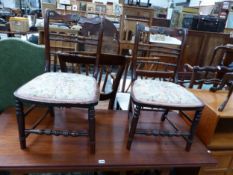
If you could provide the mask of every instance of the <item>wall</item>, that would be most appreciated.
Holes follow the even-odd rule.
[[[191,0],[190,2],[190,6],[199,6],[200,1],[201,1],[201,5],[200,3],[201,6],[214,5],[216,1],[217,2],[223,1],[224,0]]]
[[[150,4],[151,3],[153,4],[151,5],[158,6],[162,7],[167,8],[169,0],[150,0]],[[107,1],[112,2],[118,3],[120,1],[118,0],[95,0],[93,1],[97,1],[101,2],[99,1],[106,3]]]
[[[17,0],[1,0],[1,1],[4,5],[4,7],[15,8],[15,3],[16,5],[15,1]]]

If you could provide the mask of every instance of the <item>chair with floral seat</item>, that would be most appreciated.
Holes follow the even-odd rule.
[[[16,113],[19,131],[19,137],[21,150],[26,148],[26,138],[31,134],[42,134],[59,136],[59,135],[76,137],[81,136],[87,136],[89,139],[91,153],[95,153],[95,107],[98,103],[99,99],[99,87],[96,79],[98,72],[99,58],[101,47],[103,31],[102,27],[97,31],[95,36],[79,36],[79,31],[73,30],[71,26],[76,24],[79,19],[76,15],[58,15],[55,11],[47,10],[45,17],[45,37],[46,59],[46,73],[38,76],[22,86],[14,92],[14,94],[16,101]],[[49,112],[51,116],[55,116],[54,109],[56,107],[73,107],[86,108],[88,112],[88,129],[84,131],[57,130],[47,129],[35,129]],[[77,52],[80,43],[84,45],[84,46],[91,45],[93,52],[81,51],[77,59],[89,58],[94,59],[93,76],[70,73],[59,72],[50,72],[51,68],[51,59],[57,69],[56,60],[58,54],[66,52]],[[29,128],[25,128],[25,117],[37,106],[44,106],[48,108],[44,116],[43,116],[36,121],[34,125]],[[26,110],[24,110],[26,104],[32,104],[32,106]]]
[[[189,151],[191,147],[196,128],[200,118],[202,110],[204,106],[202,102],[193,94],[183,87],[174,83],[178,81],[177,74],[178,66],[180,62],[185,44],[186,34],[186,29],[180,29],[161,27],[153,26],[150,28],[146,27],[142,24],[137,24],[136,29],[136,35],[133,56],[132,84],[130,97],[129,116],[129,133],[127,145],[127,149],[131,149],[131,147],[135,134],[139,134],[149,136],[182,136],[186,141],[186,150]],[[195,116],[193,120],[190,120],[190,129],[186,131],[180,130],[169,118],[169,112],[175,112],[181,110],[190,110],[195,111]],[[160,127],[156,129],[141,128],[137,128],[139,121],[140,115],[143,110],[162,112]],[[160,128],[164,122],[168,122],[172,126],[172,130],[161,130]]]

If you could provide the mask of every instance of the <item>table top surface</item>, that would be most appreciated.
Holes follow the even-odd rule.
[[[96,111],[96,154],[90,154],[88,141],[88,137],[74,137],[31,135],[27,138],[27,149],[21,150],[19,146],[18,133],[14,108],[9,108],[0,115],[0,169],[5,170],[26,170],[30,171],[49,170],[95,170],[99,169],[104,170],[117,170],[145,168],[198,167],[215,164],[217,163],[207,152],[207,150],[197,137],[195,138],[190,152],[185,152],[185,147],[186,143],[184,139],[180,137],[148,137],[140,135],[136,135],[132,144],[131,151],[127,150],[126,146],[128,134],[128,123],[127,112],[121,111],[114,111],[100,110]],[[55,110],[55,118],[49,116],[43,121],[39,127],[41,129],[53,128],[54,129],[67,129],[71,130],[78,129],[87,129],[87,111],[78,109],[68,109],[60,108]],[[139,121],[139,127],[151,127],[158,124],[160,128],[168,128],[167,122],[160,124],[160,114],[151,112],[143,113]],[[26,118],[26,128],[45,110],[41,109],[33,111],[31,115]],[[170,113],[171,117],[180,128],[186,129],[187,126],[176,113]],[[99,160],[104,160],[106,163],[100,163]]]
[[[204,102],[207,107],[208,107],[218,115],[219,117],[224,118],[233,118],[233,96],[232,94],[227,104],[222,112],[219,112],[218,110],[219,106],[223,103],[227,96],[228,92],[229,91],[221,91],[212,92],[208,90],[198,89],[190,89],[191,93],[192,92]]]

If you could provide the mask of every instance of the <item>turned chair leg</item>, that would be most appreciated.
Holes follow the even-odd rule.
[[[17,99],[16,99],[15,103],[16,107],[16,114],[18,126],[19,135],[20,147],[21,149],[25,149],[26,147],[26,143],[25,128],[25,118],[24,114],[23,103]]]
[[[49,106],[49,112],[51,117],[54,117],[55,116],[54,111],[54,107],[53,106]]]
[[[130,125],[130,129],[127,145],[127,149],[130,150],[133,139],[136,132],[137,125],[140,113],[140,111],[141,107],[137,105],[136,106],[133,112],[133,117]]]
[[[186,148],[186,151],[190,151],[193,140],[193,138],[195,134],[196,129],[200,119],[202,110],[197,110],[195,113],[191,126],[190,131],[190,135],[188,137],[186,146],[185,150]]]
[[[133,103],[132,102],[131,97],[129,101],[128,112],[128,120],[131,118],[132,112],[133,111],[132,108]]]
[[[95,151],[95,110],[93,106],[88,109],[88,114],[89,130],[89,134],[88,132],[90,144],[91,153],[93,153],[94,155]]]

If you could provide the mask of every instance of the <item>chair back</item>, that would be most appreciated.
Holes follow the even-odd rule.
[[[136,24],[136,32],[135,43],[133,53],[133,80],[135,80],[138,76],[168,79],[171,81],[177,81],[177,73],[178,67],[182,58],[184,47],[186,41],[187,31],[186,29],[181,29],[162,27],[157,26],[147,27],[142,24]]]
[[[230,68],[226,66],[203,66],[205,67],[193,66],[193,67],[188,64],[185,64],[185,70],[191,72],[191,79],[190,81],[186,81],[185,83],[189,83],[189,88],[205,89],[209,89],[210,91],[214,92],[218,90],[228,90],[228,94],[226,98],[223,103],[219,106],[218,111],[223,111],[232,94],[233,90],[233,68]]]
[[[103,29],[102,47],[101,52],[103,53],[118,54],[119,52],[119,33],[116,28],[112,21],[109,20],[105,18],[103,18],[99,16],[92,18],[83,17],[81,16],[78,22],[82,27],[80,31],[80,34],[83,36],[93,35],[97,33],[99,30],[101,26],[101,23],[102,21]]]
[[[216,49],[214,49],[212,57],[209,64],[211,66],[218,66],[216,65],[229,66],[233,61],[233,45],[231,44],[227,44],[225,45],[221,45],[214,48]]]
[[[61,15],[54,11],[47,9],[45,15],[44,25],[45,35],[46,59],[46,71],[50,71],[52,64],[53,66],[53,70],[56,71],[58,63],[57,62],[58,57],[57,56],[58,53],[63,52],[61,53],[67,52],[71,53],[72,52],[79,52],[79,56],[83,55],[92,57],[95,61],[94,68],[94,76],[97,76],[99,62],[99,58],[101,51],[102,45],[102,41],[103,29],[102,22],[100,22],[100,27],[94,33],[90,31],[92,27],[87,27],[86,30],[80,25],[78,23],[81,18],[77,15],[71,14]],[[82,35],[81,29],[85,30],[86,34]]]
[[[190,81],[186,81],[186,83],[189,83],[189,88],[205,89],[209,89],[214,91],[222,89],[230,84],[233,79],[232,80],[228,78],[230,76],[229,75],[233,74],[233,68],[230,68],[226,66],[203,66],[205,67],[193,66],[193,67],[188,64],[185,64],[185,69],[188,71],[192,73]]]

